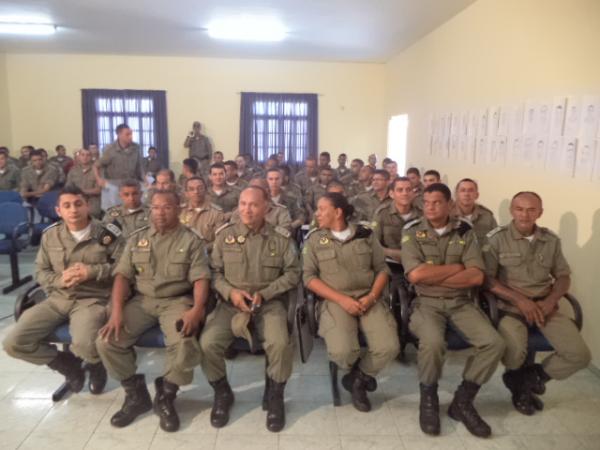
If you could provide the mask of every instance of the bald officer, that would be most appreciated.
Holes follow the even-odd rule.
[[[180,201],[175,191],[155,191],[151,200],[151,226],[143,228],[132,234],[115,269],[115,279],[112,292],[112,309],[109,321],[100,331],[96,344],[102,359],[111,377],[121,382],[125,392],[125,400],[121,408],[111,417],[111,424],[116,427],[126,427],[139,415],[151,409],[152,405],[143,374],[137,374],[136,356],[133,346],[141,334],[158,323],[165,337],[166,351],[165,373],[155,380],[156,394],[153,408],[160,418],[160,427],[165,431],[176,431],[179,427],[179,419],[174,406],[174,401],[179,387],[190,383],[193,378],[193,365],[199,358],[196,334],[204,319],[210,278],[210,271],[203,241],[192,231],[179,223]]]
[[[558,310],[559,299],[569,290],[571,270],[563,255],[560,240],[553,232],[536,224],[543,211],[541,198],[535,192],[519,192],[512,199],[510,210],[513,220],[509,225],[497,228],[488,234],[488,243],[483,247],[487,276],[487,286],[500,300],[501,317],[498,329],[508,346],[502,360],[507,369],[503,377],[504,383],[511,392],[514,406],[521,413],[531,415],[544,404],[534,395],[545,393],[545,383],[552,379],[561,380],[588,366],[591,357],[590,352],[572,320]],[[522,369],[527,355],[528,328],[538,328],[555,350],[540,363]]]
[[[418,367],[421,393],[420,426],[426,434],[438,435],[440,430],[437,384],[441,375],[446,347],[445,334],[449,323],[458,330],[475,349],[467,361],[463,374],[463,381],[457,390],[448,411],[451,418],[462,422],[473,435],[487,438],[491,433],[491,428],[479,415],[473,404],[474,399],[481,387],[492,376],[505,350],[504,342],[483,313],[473,304],[472,289],[484,282],[484,264],[476,237],[469,223],[458,219],[450,220],[451,193],[447,186],[436,182],[424,189],[424,217],[406,225],[402,243],[402,261],[408,280],[415,285],[417,296],[409,327],[419,340],[418,353]]]
[[[268,193],[258,186],[249,186],[242,191],[239,202],[240,223],[226,225],[218,231],[211,256],[214,278],[213,287],[222,296],[214,312],[209,316],[200,340],[203,357],[202,368],[215,392],[213,407],[211,413],[211,424],[217,428],[225,426],[229,419],[229,412],[234,400],[233,393],[227,380],[224,353],[235,337],[232,331],[232,320],[236,317],[246,318],[254,329],[258,339],[262,341],[267,360],[267,381],[262,405],[267,411],[266,425],[268,430],[278,433],[285,425],[284,396],[285,385],[291,374],[293,362],[293,347],[289,337],[287,318],[286,292],[298,286],[301,270],[296,248],[288,230],[271,226],[265,219],[269,201]]]

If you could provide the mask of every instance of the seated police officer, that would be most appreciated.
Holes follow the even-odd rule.
[[[70,187],[62,190],[59,195],[56,210],[62,220],[52,225],[44,231],[36,260],[36,279],[48,296],[46,300],[26,310],[4,341],[4,348],[9,355],[36,364],[45,364],[64,375],[72,392],[80,392],[86,379],[81,365],[81,358],[88,364],[90,373],[89,388],[93,394],[101,393],[106,383],[107,377],[95,344],[98,331],[106,322],[106,308],[112,282],[112,269],[121,249],[120,230],[112,225],[105,226],[90,217],[90,209],[86,195],[78,188]],[[72,342],[69,349],[74,353],[58,351],[56,346],[44,341],[56,328],[68,320]]]
[[[563,380],[590,363],[590,352],[573,321],[558,310],[558,302],[569,289],[571,271],[562,253],[560,240],[551,230],[535,225],[543,211],[541,198],[535,192],[519,192],[513,197],[510,209],[513,220],[509,225],[498,227],[487,234],[488,242],[482,247],[486,266],[488,288],[500,298],[501,317],[498,330],[505,340],[507,348],[502,361],[507,369],[503,377],[504,383],[511,392],[514,406],[521,413],[531,415],[544,406],[536,396],[544,393],[546,382],[552,379]],[[541,363],[522,369],[527,355],[528,328],[537,327],[556,350]]]
[[[385,299],[389,275],[382,248],[371,229],[360,225],[348,225],[348,218],[353,214],[353,208],[341,193],[326,193],[319,199],[315,215],[320,228],[309,232],[303,251],[303,276],[305,286],[326,300],[321,303],[319,333],[325,340],[330,359],[343,369],[351,371],[342,378],[342,385],[351,393],[354,407],[359,411],[366,412],[372,410],[366,391],[376,390],[374,377],[398,354],[400,346],[397,333],[397,325]],[[364,334],[369,347],[362,359],[358,335],[359,328]]]
[[[420,426],[425,433],[435,435],[440,433],[439,402],[437,393],[438,381],[441,376],[446,348],[445,333],[449,323],[475,348],[467,361],[463,374],[463,381],[457,390],[448,411],[451,418],[462,422],[471,433],[482,438],[491,435],[491,428],[479,415],[472,403],[480,388],[492,376],[505,349],[503,340],[483,313],[475,306],[471,297],[472,288],[481,285],[484,280],[484,264],[476,237],[469,223],[463,220],[450,217],[451,195],[449,188],[442,183],[434,183],[424,189],[424,217],[407,223],[402,241],[402,261],[408,280],[415,285],[417,296],[409,326],[412,333],[419,339],[418,354],[418,368],[421,394],[420,411]]]
[[[221,296],[215,310],[208,318],[200,340],[202,352],[202,369],[215,392],[210,424],[218,428],[225,426],[229,419],[229,411],[235,400],[226,376],[225,352],[237,335],[246,336],[243,332],[233,332],[249,325],[257,339],[261,341],[267,360],[267,380],[262,408],[267,410],[266,426],[269,431],[279,432],[285,426],[284,393],[285,385],[291,374],[293,363],[293,347],[288,333],[286,293],[298,285],[301,269],[295,244],[288,230],[270,225],[265,219],[269,206],[269,194],[259,186],[249,186],[241,192],[238,207],[240,222],[226,224],[218,230],[211,255],[211,262],[214,278],[213,287]]]
[[[116,427],[126,427],[139,415],[152,409],[152,404],[143,374],[136,374],[136,356],[133,345],[146,330],[158,324],[165,337],[166,351],[166,365],[164,375],[155,380],[156,394],[153,410],[160,416],[160,427],[166,431],[176,431],[179,427],[179,419],[173,404],[179,387],[191,383],[193,376],[193,366],[198,364],[199,354],[196,335],[204,318],[211,274],[203,240],[194,232],[179,222],[180,202],[177,192],[160,190],[154,192],[151,201],[151,224],[131,234],[115,270],[110,319],[100,331],[96,344],[103,361],[111,377],[121,382],[126,394],[123,406],[111,419],[111,424]]]

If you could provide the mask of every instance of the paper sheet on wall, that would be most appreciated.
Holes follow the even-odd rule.
[[[581,113],[582,115],[579,136],[584,139],[595,139],[599,130],[598,130],[600,118],[600,100],[598,96],[585,96],[583,99]]]
[[[549,135],[558,137],[563,135],[564,122],[565,118],[566,101],[566,97],[555,97],[552,112]]]
[[[577,149],[577,138],[571,137],[565,137],[563,140],[563,145],[561,158],[560,173],[564,176],[572,178],[574,175],[576,159]]]
[[[581,102],[579,98],[572,96],[567,97],[567,101],[565,121],[563,132],[563,136],[576,136],[579,134],[581,122]]]
[[[563,139],[561,135],[551,137],[548,143],[546,161],[545,167],[547,171],[554,173],[560,173],[561,164],[562,160],[561,160],[563,144]]]
[[[575,178],[584,181],[592,181],[593,172],[594,170],[594,163],[597,152],[597,141],[593,138],[580,138],[577,143],[577,148],[575,168]]]

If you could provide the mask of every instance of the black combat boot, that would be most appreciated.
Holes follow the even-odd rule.
[[[364,412],[369,412],[371,409],[371,404],[367,396],[367,385],[370,377],[362,372],[357,366],[354,366],[350,373],[347,374],[346,383],[342,383],[345,389],[351,393],[353,406],[359,411]],[[349,380],[351,380],[351,384],[349,384]]]
[[[221,379],[210,383],[215,392],[213,406],[211,412],[211,423],[215,428],[220,428],[226,425],[229,420],[229,411],[234,402],[234,394],[225,376]]]
[[[169,382],[163,377],[158,377],[155,381],[156,394],[153,405],[154,412],[160,417],[160,428],[167,432],[173,432],[178,430],[180,425],[180,421],[174,405],[174,403],[179,386]]]
[[[534,415],[536,408],[534,407],[532,395],[528,384],[525,379],[525,373],[522,368],[515,370],[508,370],[501,376],[505,385],[511,393],[512,403],[517,411],[525,415]]]
[[[480,416],[473,405],[473,401],[479,390],[480,386],[472,382],[464,380],[456,391],[454,398],[448,410],[449,416],[453,419],[463,423],[470,433],[478,437],[489,437],[491,434],[491,428]]]
[[[342,384],[345,389],[351,392],[351,387],[356,373],[354,369],[357,368],[360,360],[355,363],[353,369],[342,377]],[[365,387],[368,392],[375,392],[377,388],[377,382],[375,378],[368,375],[364,374],[366,382],[366,386]]]
[[[420,383],[420,410],[419,421],[422,431],[427,434],[436,436],[440,434],[439,402],[438,393],[438,384],[427,385]]]
[[[85,372],[82,367],[82,360],[78,358],[70,352],[65,352],[59,351],[57,355],[48,365],[51,369],[55,370],[64,375],[69,388],[73,393],[77,393],[81,391],[85,383]]]
[[[152,401],[146,385],[144,375],[137,374],[121,382],[126,394],[124,402],[120,410],[115,413],[111,419],[111,424],[116,427],[122,428],[130,424],[138,416],[152,409]]]
[[[269,431],[274,432],[279,432],[284,428],[285,424],[284,390],[285,388],[286,382],[279,383],[271,379],[269,381],[269,387],[267,403],[267,411],[266,426]]]
[[[87,364],[87,368],[89,372],[89,376],[88,387],[91,393],[95,395],[101,394],[106,386],[107,380],[107,373],[105,368],[102,363],[103,362],[99,362],[94,364],[90,363]]]
[[[531,391],[535,394],[539,395],[543,395],[546,390],[546,383],[552,379],[545,371],[541,364],[534,364],[525,368],[525,374],[531,387]]]

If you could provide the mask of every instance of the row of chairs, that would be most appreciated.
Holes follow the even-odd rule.
[[[8,255],[11,267],[11,284],[3,289],[1,293],[5,294],[31,281],[31,275],[20,279],[18,259],[18,254],[31,245],[35,246],[39,244],[43,230],[59,219],[55,210],[58,195],[58,191],[50,191],[46,193],[36,202],[35,206],[26,207],[20,194],[14,191],[0,191],[0,254]],[[36,216],[39,216],[39,221],[36,221]]]
[[[296,328],[300,356],[303,363],[308,361],[315,341],[318,337],[319,315],[319,302],[323,301],[300,286],[288,292],[287,304],[288,316],[288,330],[291,336]],[[392,282],[390,292],[390,307],[398,323],[398,332],[403,347],[399,358],[403,359],[405,347],[409,344],[418,347],[418,341],[408,328],[415,293],[410,285],[401,278],[400,282]],[[18,297],[15,306],[14,316],[17,321],[25,310],[46,299],[46,295],[39,285],[34,285]],[[552,346],[535,327],[529,329],[528,354],[526,364],[533,364],[536,352],[553,351]],[[154,348],[165,348],[165,337],[157,324],[142,334],[136,343],[137,347]],[[499,320],[496,298],[490,292],[481,292],[477,297],[478,304],[486,313],[496,327]],[[63,351],[68,351],[71,340],[68,322],[64,322],[46,340],[62,346]],[[447,346],[448,350],[463,350],[471,347],[466,339],[453,327],[449,326],[446,333]],[[338,380],[338,367],[334,362],[328,361],[332,398],[334,406],[342,405]],[[577,327],[581,329],[583,322],[582,308],[576,298],[569,294],[565,296],[573,311],[573,319]],[[230,349],[236,352],[251,350],[247,342],[240,338],[236,338]],[[60,401],[69,391],[67,384],[62,384],[53,394],[53,401]],[[208,308],[209,312],[216,305],[217,297],[213,295]],[[359,339],[362,346],[367,345],[364,336],[359,332]],[[255,353],[262,353],[260,345],[255,349]]]

